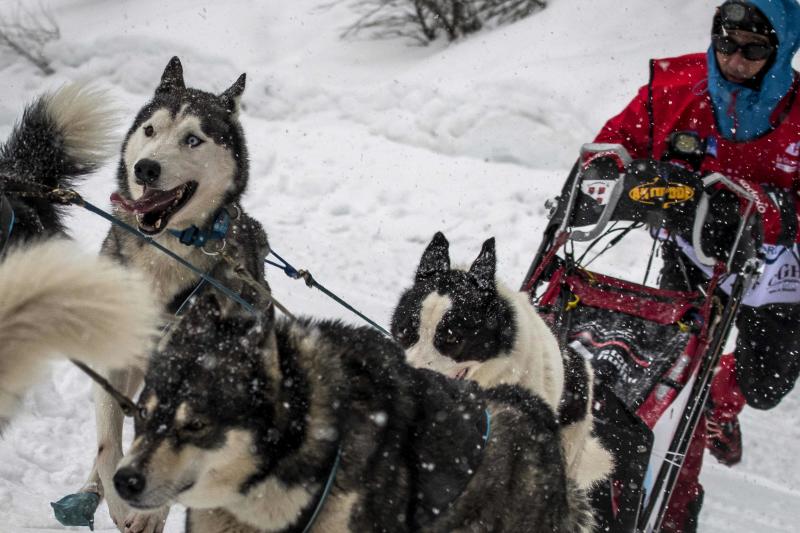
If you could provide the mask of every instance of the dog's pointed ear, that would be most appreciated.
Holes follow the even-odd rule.
[[[481,251],[469,269],[469,273],[474,276],[477,281],[480,289],[487,290],[495,286],[496,263],[495,244],[494,236],[486,240],[483,244]]]
[[[178,57],[176,56],[171,58],[162,75],[160,84],[156,90],[156,94],[173,92],[173,91],[185,89],[185,82],[184,82],[182,65]]]
[[[448,271],[450,268],[449,247],[449,243],[442,232],[437,232],[423,253],[416,274],[416,280],[418,281],[431,275]]]
[[[242,73],[232,86],[219,95],[221,102],[222,100],[223,105],[228,112],[235,115],[239,112],[241,96],[243,93],[245,88],[246,78],[246,73]]]

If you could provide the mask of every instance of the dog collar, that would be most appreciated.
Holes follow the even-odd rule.
[[[223,240],[226,236],[230,226],[231,221],[231,217],[226,208],[223,208],[218,211],[210,228],[206,230],[201,229],[194,225],[182,230],[168,229],[169,233],[178,238],[181,243],[187,246],[193,246],[201,248],[210,240]]]

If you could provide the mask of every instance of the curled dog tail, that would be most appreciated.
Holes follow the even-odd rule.
[[[111,108],[105,92],[82,84],[74,83],[65,85],[53,92],[44,94],[27,106],[20,121],[16,123],[6,142],[0,148],[0,190],[30,193],[38,193],[59,187],[72,187],[82,177],[96,170],[113,153],[114,145],[115,112]],[[42,199],[18,196],[10,198],[19,218],[19,236],[28,237],[38,234],[51,234],[63,232],[61,209]]]
[[[43,94],[26,107],[21,120],[14,127],[7,141],[0,151],[0,167],[5,174],[44,185],[50,188],[73,185],[76,179],[94,171],[113,153],[114,145],[112,133],[116,125],[115,112],[111,109],[106,92],[78,83],[72,83],[63,86],[55,91]]]
[[[159,312],[148,285],[133,272],[107,259],[76,251],[74,243],[57,238],[10,251],[0,266],[0,420],[9,418],[17,401],[26,388],[35,382],[47,359],[58,354],[78,359],[88,364],[109,368],[143,364],[155,333]]]

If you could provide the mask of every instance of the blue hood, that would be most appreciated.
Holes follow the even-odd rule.
[[[776,33],[779,43],[775,60],[764,76],[758,90],[727,81],[720,72],[712,45],[708,48],[707,56],[709,79],[709,90],[722,136],[730,140],[741,141],[752,140],[767,132],[771,128],[770,117],[779,102],[790,90],[793,82],[794,74],[791,65],[792,59],[800,47],[800,3],[796,0],[749,0],[748,3],[756,7],[768,18]]]

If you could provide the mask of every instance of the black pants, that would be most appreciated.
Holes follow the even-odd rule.
[[[748,405],[758,409],[772,409],[793,389],[800,372],[800,304],[770,304],[757,307],[741,306],[736,319],[736,325],[739,331],[735,352],[737,380]],[[704,274],[687,260],[672,242],[665,242],[662,251],[664,263],[661,273],[661,288],[674,290],[688,290],[706,282]]]

